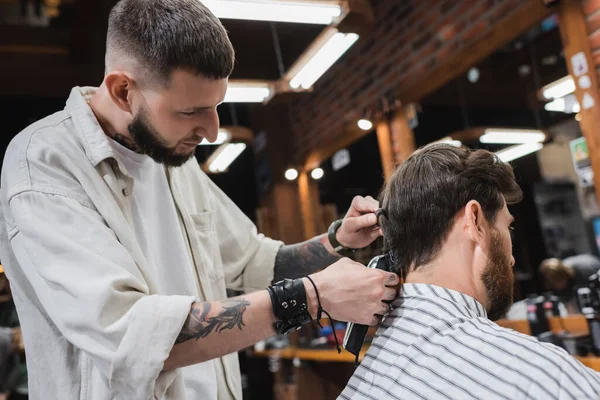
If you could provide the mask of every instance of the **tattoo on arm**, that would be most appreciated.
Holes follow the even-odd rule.
[[[340,259],[340,257],[331,254],[323,244],[323,240],[328,240],[326,236],[321,236],[299,244],[284,246],[280,249],[276,257],[275,263],[274,278],[275,282],[285,278],[295,279],[303,277],[328,266]]]
[[[236,325],[241,331],[245,325],[243,321],[243,315],[247,308],[251,303],[242,298],[222,301],[221,304],[223,309],[215,316],[208,317],[213,307],[210,302],[194,303],[181,332],[176,340],[176,344],[182,343],[193,338],[197,339],[206,337],[214,331],[219,333],[225,330],[232,330]]]

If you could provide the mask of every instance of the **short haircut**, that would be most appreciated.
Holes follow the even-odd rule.
[[[498,213],[506,203],[513,204],[521,200],[522,192],[515,179],[512,167],[498,158],[495,154],[484,150],[471,150],[465,147],[457,147],[447,144],[431,144],[418,150],[396,169],[381,194],[380,201],[385,214],[380,220],[384,235],[385,246],[390,249],[393,260],[392,271],[405,274],[417,267],[431,262],[438,254],[454,222],[456,215],[472,199],[480,203],[486,219],[490,224],[494,224]]]
[[[163,84],[169,84],[172,70],[183,69],[210,79],[225,79],[231,74],[234,64],[234,51],[225,29],[217,17],[212,14],[209,9],[198,0],[121,0],[112,9],[109,16],[107,39],[107,63],[122,57],[132,57],[143,70],[142,73],[149,78]]]

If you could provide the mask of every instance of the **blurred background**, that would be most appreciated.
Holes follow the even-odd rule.
[[[515,311],[513,321],[526,321],[522,329],[538,335],[541,315],[528,312],[538,296],[552,289],[540,272],[540,264],[547,258],[565,259],[582,254],[597,257],[600,245],[600,213],[596,188],[600,181],[598,69],[600,65],[600,0],[338,0],[289,1],[214,0],[205,2],[224,23],[236,51],[236,63],[225,102],[218,108],[222,126],[218,144],[198,146],[196,156],[201,166],[266,235],[292,244],[324,232],[332,221],[343,216],[354,196],[377,196],[390,172],[420,146],[437,141],[491,150],[512,164],[526,199],[509,210],[514,216],[515,300],[525,307]],[[102,83],[107,17],[116,0],[0,0],[0,159],[11,139],[29,124],[62,109],[72,86],[97,86]],[[311,325],[287,338],[275,338],[240,353],[246,399],[334,399],[341,392],[354,368],[352,356],[331,350],[334,331],[343,337],[344,325],[321,328]],[[0,389],[12,398],[27,398],[25,359],[17,345],[6,355],[7,372],[0,379]],[[580,317],[579,330],[585,331],[596,312],[585,314],[574,286],[555,291],[563,303],[576,302],[567,312]],[[0,298],[0,326],[19,328],[9,289]],[[365,264],[382,250],[381,241],[354,255]],[[577,331],[561,322],[561,331]],[[541,331],[555,329],[549,322]]]

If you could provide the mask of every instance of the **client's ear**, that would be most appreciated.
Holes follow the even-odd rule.
[[[465,207],[465,212],[464,217],[466,226],[465,227],[471,240],[479,245],[480,247],[485,248],[487,241],[486,242],[487,230],[487,222],[481,206],[479,202],[474,200],[470,200]]]

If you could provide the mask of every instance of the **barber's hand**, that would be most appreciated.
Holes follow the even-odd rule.
[[[378,222],[375,213],[379,207],[379,202],[370,196],[364,197],[360,196],[356,196],[353,200],[349,210],[343,220],[343,222],[336,234],[336,238],[341,245],[347,248],[357,249],[365,247],[372,243],[377,237],[383,235],[377,224]]]
[[[373,326],[379,324],[382,316],[389,311],[389,305],[383,302],[396,298],[399,279],[395,273],[386,272],[378,269],[371,269],[349,259],[345,258],[338,261],[322,271],[310,276],[317,287],[323,309],[331,314],[332,318],[337,320]],[[307,293],[312,294],[310,282],[307,286]],[[317,308],[311,304],[309,299],[309,304],[313,310]]]

